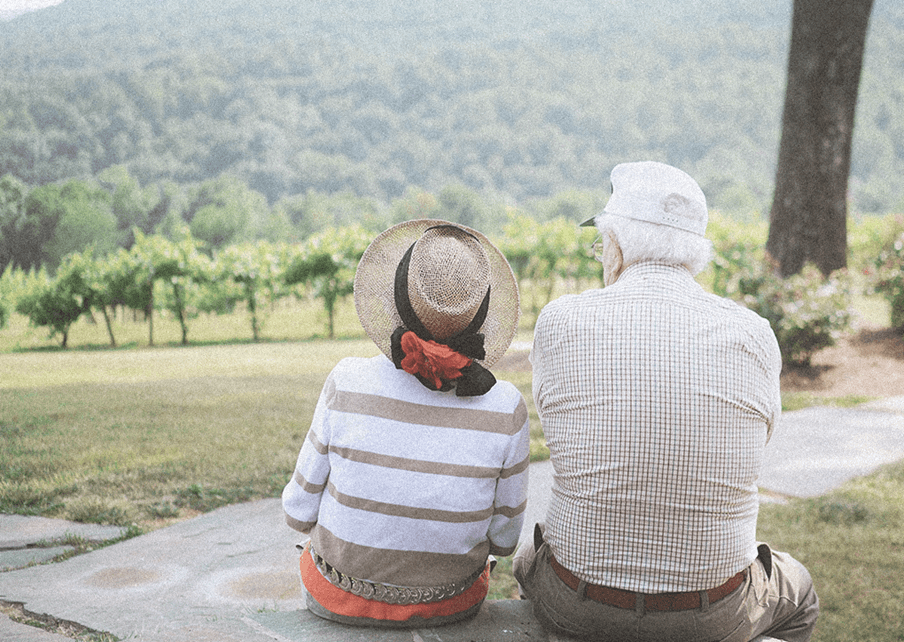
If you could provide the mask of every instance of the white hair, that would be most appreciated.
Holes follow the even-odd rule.
[[[595,220],[595,226],[603,236],[611,232],[621,249],[624,267],[634,263],[652,261],[686,267],[693,275],[697,275],[708,265],[713,255],[713,243],[700,235],[668,226],[641,221],[605,213],[601,213]]]

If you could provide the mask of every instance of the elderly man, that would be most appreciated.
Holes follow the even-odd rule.
[[[708,216],[705,197],[696,182],[682,171],[658,162],[619,164],[611,173],[613,193],[603,212],[583,225],[595,224],[601,237],[593,246],[603,264],[606,288],[562,297],[545,307],[536,323],[533,352],[533,394],[551,454],[555,482],[545,525],[538,525],[533,542],[519,548],[513,572],[543,625],[559,633],[599,640],[678,640],[746,642],[764,633],[788,641],[808,641],[818,615],[818,602],[808,571],[793,558],[756,541],[759,477],[766,445],[780,412],[779,377],[782,363],[776,338],[765,320],[734,303],[704,292],[693,278],[708,263],[713,249],[704,236]]]

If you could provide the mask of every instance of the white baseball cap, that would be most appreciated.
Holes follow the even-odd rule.
[[[704,236],[708,220],[706,198],[696,181],[682,170],[659,162],[643,161],[619,164],[611,171],[612,194],[602,213],[668,226]],[[581,226],[593,226],[596,216],[582,223]]]

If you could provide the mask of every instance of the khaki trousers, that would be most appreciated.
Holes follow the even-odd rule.
[[[760,555],[749,568],[745,582],[732,593],[710,605],[704,596],[702,608],[683,611],[645,611],[640,600],[636,609],[625,609],[600,603],[581,597],[556,575],[549,563],[550,553],[548,544],[542,541],[538,524],[537,543],[527,542],[520,547],[513,560],[513,572],[526,598],[532,601],[534,613],[545,628],[558,634],[603,642],[747,642],[763,634],[791,642],[807,642],[811,637],[819,612],[818,600],[808,571],[788,554],[774,551],[764,544],[759,547]]]

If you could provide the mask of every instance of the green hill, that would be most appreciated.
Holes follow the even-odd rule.
[[[770,201],[780,129],[791,0],[590,2],[431,0],[416,3],[363,1],[201,0],[193,2],[130,0],[66,0],[62,4],[0,23],[0,175],[10,173],[33,186],[72,177],[87,178],[120,164],[142,183],[193,184],[225,174],[238,178],[273,203],[292,194],[348,192],[389,202],[414,187],[434,192],[454,182],[486,195],[519,202],[571,189],[588,190],[603,188],[611,165],[624,160],[652,157],[678,165],[697,175],[715,206],[730,210],[766,209]],[[904,206],[904,58],[896,45],[904,35],[904,9],[894,0],[877,0],[870,30],[855,140],[852,193],[855,210],[884,212]]]

